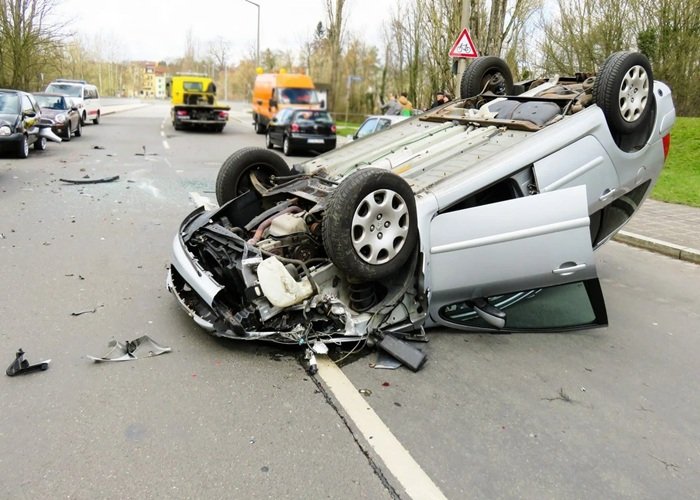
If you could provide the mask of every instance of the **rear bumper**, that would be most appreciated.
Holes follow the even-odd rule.
[[[290,141],[290,145],[297,149],[311,149],[323,151],[327,151],[335,148],[337,140],[336,136],[326,137],[322,137],[303,134],[292,134],[289,139]]]

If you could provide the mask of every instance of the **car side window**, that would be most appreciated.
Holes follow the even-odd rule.
[[[365,122],[356,133],[356,138],[360,138],[370,134],[373,132],[377,123],[377,119],[373,118],[366,121]]]
[[[380,119],[376,129],[377,132],[381,130],[383,130],[391,126],[391,121],[387,119],[383,118],[381,119]]]

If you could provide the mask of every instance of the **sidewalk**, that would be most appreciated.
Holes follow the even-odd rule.
[[[617,241],[659,253],[693,263],[700,264],[700,208],[691,207],[661,202],[647,198],[642,205],[640,209],[614,238]]]

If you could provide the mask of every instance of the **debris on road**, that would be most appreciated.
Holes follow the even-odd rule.
[[[51,360],[45,360],[31,366],[28,361],[24,358],[25,352],[20,348],[16,354],[16,358],[6,370],[6,374],[11,377],[20,374],[24,374],[35,371],[44,371],[48,369],[48,366]]]
[[[60,181],[71,184],[80,184],[78,185],[87,184],[92,184],[114,182],[120,178],[119,174],[114,176],[95,179],[67,179],[61,178]]]
[[[78,316],[89,313],[96,313],[98,307],[102,307],[101,305],[91,309],[90,309],[74,312],[71,313],[71,316]]]
[[[102,357],[86,356],[96,362],[119,361],[125,361],[137,359],[141,354],[141,357],[150,357],[159,355],[164,353],[171,352],[171,348],[160,344],[148,336],[144,335],[134,340],[121,342],[113,339],[108,343],[108,350]]]

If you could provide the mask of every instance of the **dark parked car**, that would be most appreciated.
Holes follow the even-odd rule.
[[[14,152],[21,158],[27,158],[29,153],[29,147],[32,143],[37,151],[46,149],[47,137],[40,134],[39,123],[41,119],[41,114],[39,106],[31,94],[17,90],[0,89],[0,150],[7,152]]]
[[[82,134],[82,127],[80,114],[77,106],[71,98],[60,94],[44,93],[35,93],[34,96],[41,109],[42,117],[47,118],[51,118],[54,122],[51,130],[65,141],[70,141],[73,136],[80,137]]]
[[[303,151],[328,152],[336,147],[336,127],[331,116],[327,111],[314,109],[300,109],[286,108],[276,114],[268,126],[266,138],[266,144],[269,149],[278,146],[282,148],[285,155],[289,156],[296,152]]]

